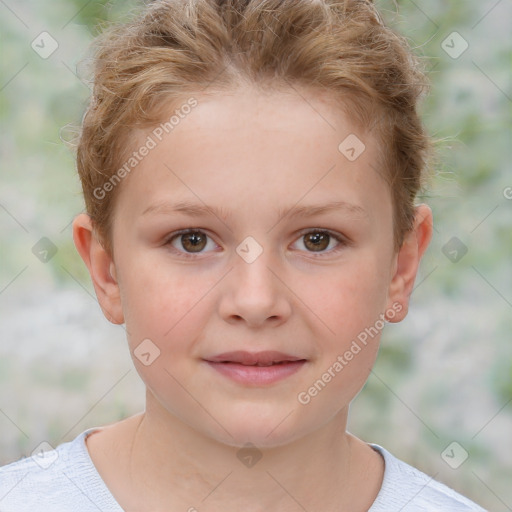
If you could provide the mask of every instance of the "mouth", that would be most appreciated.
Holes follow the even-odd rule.
[[[211,358],[207,359],[207,361],[215,363],[227,363],[240,364],[246,366],[270,366],[274,365],[300,361],[306,361],[306,359],[283,353],[275,351],[250,352],[244,351],[234,351],[220,354]]]
[[[254,353],[243,351],[236,351],[223,353],[205,360],[209,366],[217,371],[224,376],[240,384],[259,386],[273,383],[286,378],[290,376],[302,368],[307,361],[307,359],[275,351],[267,351]]]
[[[279,361],[267,363],[259,363],[249,364],[240,362],[240,363],[233,361],[221,361],[221,363],[232,364],[240,364],[244,366],[249,366],[266,367],[270,366],[286,364],[291,362],[293,361]]]

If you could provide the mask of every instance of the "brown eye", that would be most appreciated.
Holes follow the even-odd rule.
[[[329,242],[331,237],[328,233],[324,232],[312,232],[304,235],[304,243],[307,248],[316,251],[323,251],[329,246]]]
[[[199,232],[192,232],[190,233],[182,234],[180,240],[183,246],[187,251],[192,252],[200,252],[206,245],[206,237],[203,233]]]
[[[204,248],[208,248],[208,243],[213,244],[213,248],[216,245],[205,232],[197,229],[186,229],[175,233],[165,244],[166,245],[172,246],[174,250],[182,255],[187,256],[200,253],[209,252]]]
[[[301,232],[301,235],[295,244],[301,244],[305,248],[298,248],[303,252],[310,253],[318,253],[313,256],[321,256],[335,253],[350,244],[343,236],[325,229],[310,229]]]

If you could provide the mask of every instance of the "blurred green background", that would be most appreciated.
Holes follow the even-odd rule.
[[[408,317],[402,323],[388,325],[383,334],[381,352],[371,377],[352,405],[349,429],[366,441],[381,444],[391,452],[494,511],[512,510],[512,177],[511,168],[512,66],[511,35],[512,3],[505,1],[385,1],[376,1],[388,23],[405,35],[425,61],[433,88],[423,108],[425,123],[438,142],[438,156],[431,185],[421,200],[428,203],[434,211],[435,232],[417,280]],[[104,21],[121,19],[136,5],[133,1],[58,0],[37,2],[5,0],[0,3],[1,58],[0,65],[1,186],[0,191],[0,465],[29,454],[43,440],[55,445],[71,439],[87,428],[115,421],[144,409],[144,390],[127,351],[124,327],[110,325],[100,311],[87,270],[73,245],[70,222],[84,207],[72,154],[60,140],[69,136],[69,126],[79,124],[90,93],[89,85],[76,76],[88,45]],[[45,30],[59,45],[51,55],[43,59],[30,45]],[[40,247],[50,252],[41,261]],[[40,53],[51,49],[49,38]]]

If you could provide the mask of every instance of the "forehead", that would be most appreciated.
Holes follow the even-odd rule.
[[[218,92],[195,96],[198,106],[180,122],[175,131],[182,133],[210,128],[214,125],[223,131],[251,133],[279,132],[290,133],[300,130],[305,138],[311,138],[321,132],[336,132],[341,128],[340,120],[347,122],[344,111],[345,104],[331,94],[320,89],[303,88],[298,86],[275,89],[265,89],[249,86],[230,91]],[[351,119],[350,126],[355,129],[355,123]]]
[[[197,105],[179,112],[179,101],[163,118],[162,124],[137,134],[133,146],[135,150],[150,137],[156,145],[137,165],[124,184],[120,202],[130,206],[125,215],[139,216],[152,205],[170,199],[189,200],[222,208],[227,212],[243,209],[254,213],[272,209],[281,211],[292,203],[307,202],[345,201],[371,209],[372,199],[386,191],[385,183],[379,175],[377,159],[378,151],[375,140],[353,123],[332,97],[319,91],[292,89],[268,92],[247,89],[226,93],[193,96]],[[178,114],[172,124],[165,124],[173,114]]]

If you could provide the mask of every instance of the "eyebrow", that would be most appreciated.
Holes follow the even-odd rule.
[[[193,217],[202,217],[214,215],[222,219],[231,219],[233,215],[229,210],[223,207],[218,207],[186,201],[181,201],[173,203],[163,200],[149,206],[143,211],[142,215],[145,216],[149,214],[172,214],[181,213]],[[338,211],[344,212],[357,217],[368,217],[366,210],[358,205],[342,201],[333,201],[318,205],[306,205],[300,206],[294,205],[279,209],[277,216],[279,220],[290,214],[294,216],[303,218],[316,216],[324,213],[328,213]]]

